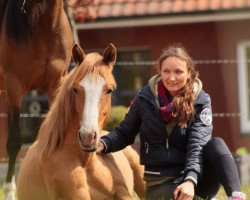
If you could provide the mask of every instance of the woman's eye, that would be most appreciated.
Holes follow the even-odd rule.
[[[179,70],[176,71],[177,74],[180,74],[184,71]]]

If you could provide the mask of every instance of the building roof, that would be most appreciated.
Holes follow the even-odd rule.
[[[193,12],[216,11],[221,10],[240,9],[250,7],[250,0],[100,0],[98,7],[97,18],[118,17],[141,16],[148,15],[169,14],[182,13]]]
[[[88,3],[83,4],[78,0],[68,0],[75,20],[79,22],[95,20],[99,20],[117,18],[122,18],[141,17],[145,16],[166,15],[180,14],[197,13],[211,12],[220,11],[231,11],[249,9],[250,7],[250,0],[84,0]]]

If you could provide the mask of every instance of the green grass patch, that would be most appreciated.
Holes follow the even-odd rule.
[[[227,199],[227,197],[223,189],[222,187],[216,197],[217,200],[223,200]],[[242,190],[246,195],[249,199],[250,196],[250,186],[242,186]],[[0,200],[3,200],[4,197],[3,190],[4,189],[0,188]],[[138,195],[134,194],[133,197],[134,200],[141,200],[136,196]]]
[[[2,188],[0,188],[0,200],[3,200],[4,196]]]
[[[222,187],[216,197],[218,200],[223,200],[227,199],[227,197],[225,193],[223,188]],[[249,199],[250,195],[250,186],[243,186],[241,187],[242,191],[243,192],[244,192],[247,198],[245,199]]]

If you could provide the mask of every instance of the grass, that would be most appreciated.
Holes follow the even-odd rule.
[[[219,192],[216,197],[217,200],[226,200],[227,198],[227,197],[223,189],[221,188]],[[249,199],[250,195],[250,186],[242,186],[242,193],[243,191],[246,195],[247,199]]]
[[[216,198],[218,199],[216,200],[226,200],[227,198],[227,197],[223,189],[221,188]],[[249,199],[250,196],[250,186],[242,186],[242,190],[246,195]],[[0,200],[3,200],[4,196],[3,195],[3,191],[1,187],[0,190]],[[133,196],[135,196],[134,200],[139,200],[139,198],[135,195]]]
[[[4,197],[2,188],[0,188],[0,200],[3,200]]]

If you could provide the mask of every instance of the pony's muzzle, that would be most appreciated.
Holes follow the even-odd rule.
[[[83,132],[79,131],[78,134],[78,139],[81,147],[83,151],[91,152],[96,151],[97,136],[97,132],[96,131],[90,132]]]

